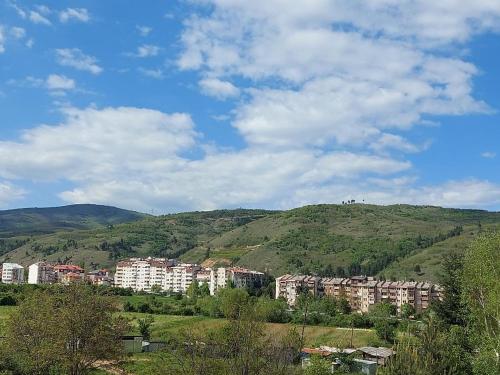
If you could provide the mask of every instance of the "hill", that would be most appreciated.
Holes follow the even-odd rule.
[[[134,221],[142,219],[148,215],[114,207],[98,205],[83,204],[59,207],[41,208],[26,208],[0,211],[0,238],[12,237],[22,235],[32,235],[48,233],[52,233],[60,230],[75,229],[90,229],[99,227],[105,225],[110,225]]]
[[[112,267],[118,259],[130,256],[156,256],[179,257],[185,261],[201,262],[205,265],[221,265],[234,264],[268,272],[275,276],[289,272],[310,273],[327,276],[338,276],[358,274],[379,275],[398,278],[436,280],[443,254],[462,251],[479,231],[500,229],[500,213],[477,210],[447,209],[438,207],[401,205],[382,206],[354,204],[350,205],[313,205],[286,211],[244,210],[225,210],[176,214],[145,218],[138,221],[102,228],[51,233],[34,237],[0,257],[0,261],[7,259],[25,264],[41,259],[77,262],[85,262],[90,267],[105,266]]]

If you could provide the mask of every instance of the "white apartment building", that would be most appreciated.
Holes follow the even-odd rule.
[[[125,288],[130,288],[136,291],[143,291],[150,292],[152,287],[156,285],[163,287],[168,268],[174,264],[170,261],[162,258],[132,258],[125,261],[121,261],[117,263],[114,282],[115,286]]]
[[[117,264],[114,282],[116,286],[124,288],[130,288],[136,291],[140,291],[151,292],[153,286],[157,285],[164,291],[169,291],[179,293],[185,293],[191,284],[196,278],[197,271],[201,269],[200,266],[192,264],[182,264],[176,265],[174,261],[161,258],[149,258],[145,259],[139,258],[132,258],[126,261],[122,261]]]
[[[210,294],[213,295],[220,289],[227,287],[230,281],[235,288],[243,288],[255,286],[259,287],[262,285],[264,273],[259,272],[238,267],[226,268],[221,267],[216,269],[212,269],[210,275]]]
[[[191,284],[195,281],[201,284],[208,283],[211,295],[215,294],[218,289],[225,288],[231,282],[235,287],[240,288],[256,286],[257,287],[261,286],[264,274],[260,272],[244,269],[239,267],[210,269],[194,264],[175,264],[176,261],[157,258],[132,258],[127,260],[118,262],[114,279],[114,286],[125,288],[130,288],[136,291],[140,291],[151,292],[152,288],[156,285],[160,287],[162,291],[168,291],[178,293],[186,293]]]
[[[3,263],[2,265],[1,282],[7,284],[19,284],[24,283],[24,267],[18,264],[14,263]]]
[[[45,262],[38,262],[33,264],[28,267],[28,284],[50,284],[56,282],[57,278],[55,273],[54,266]]]
[[[194,280],[196,280],[196,275],[199,270],[201,270],[200,266],[192,264],[181,264],[176,266],[169,268],[166,273],[164,279],[163,290],[170,291],[178,293],[185,293]]]

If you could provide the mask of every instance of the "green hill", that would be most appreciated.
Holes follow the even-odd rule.
[[[142,219],[148,215],[114,207],[98,205],[84,204],[59,207],[43,208],[26,208],[0,211],[0,238],[12,237],[22,235],[32,235],[48,233],[52,233],[60,230],[75,229],[90,229],[99,227],[105,225],[110,225],[134,221]]]
[[[401,205],[383,206],[354,204],[350,205],[322,205],[308,206],[287,211],[240,210],[225,210],[176,214],[145,218],[134,222],[87,230],[60,231],[32,237],[1,257],[0,261],[7,259],[25,264],[41,259],[68,261],[77,263],[86,262],[88,267],[105,266],[112,267],[118,259],[131,256],[156,256],[179,257],[185,261],[202,262],[206,265],[236,264],[278,275],[288,272],[312,273],[322,275],[382,274],[386,277],[436,280],[442,254],[464,249],[473,237],[480,231],[500,228],[500,213],[476,210],[447,209],[438,207]]]

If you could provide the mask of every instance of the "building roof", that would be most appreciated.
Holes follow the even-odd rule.
[[[79,272],[84,272],[84,271],[81,267],[74,265],[69,265],[61,264],[59,265],[55,265],[54,268],[55,271],[62,271]]]
[[[360,347],[362,348],[358,348],[358,351],[369,355],[373,357],[380,358],[387,358],[395,354],[395,353],[392,349],[383,347]]]
[[[300,351],[303,353],[307,354],[320,355],[325,357],[328,356],[329,356],[333,353],[326,350],[322,350],[317,348],[304,348]]]

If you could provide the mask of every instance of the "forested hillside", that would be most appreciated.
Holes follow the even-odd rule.
[[[398,278],[435,280],[443,253],[463,251],[477,233],[500,227],[500,213],[475,210],[445,209],[437,207],[400,205],[384,206],[355,204],[351,205],[322,205],[308,206],[287,211],[244,210],[225,210],[176,214],[145,218],[138,221],[88,230],[60,231],[43,235],[13,238],[8,241],[19,241],[17,248],[3,255],[0,260],[10,260],[28,264],[39,259],[68,262],[85,263],[87,267],[112,266],[117,260],[131,256],[158,256],[175,257],[208,265],[220,265],[236,264],[279,275],[286,272],[311,273],[326,276],[338,276],[364,274]]]
[[[44,208],[26,208],[0,211],[0,238],[12,237],[22,235],[32,235],[48,233],[52,233],[60,230],[75,229],[90,229],[99,227],[105,225],[110,225],[134,221],[145,218],[147,215],[136,212],[108,206],[84,204],[60,207]]]

